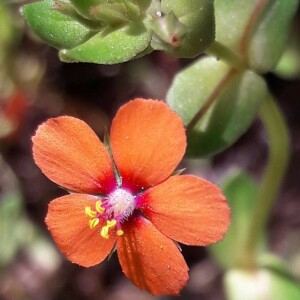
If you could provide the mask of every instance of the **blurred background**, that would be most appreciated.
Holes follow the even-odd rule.
[[[52,199],[66,194],[59,187],[47,179],[34,164],[31,151],[31,137],[40,123],[51,117],[62,115],[76,116],[89,124],[101,138],[109,126],[113,116],[122,104],[135,97],[164,99],[167,91],[176,72],[191,63],[191,60],[177,59],[160,52],[155,52],[140,59],[117,65],[108,66],[79,63],[69,64],[59,62],[56,50],[41,42],[25,24],[18,10],[23,1],[1,1],[0,3],[0,299],[8,300],[29,299],[37,300],[64,299],[108,299],[155,299],[147,293],[139,291],[122,273],[116,255],[100,265],[88,269],[77,266],[67,261],[58,251],[44,223],[48,204]],[[291,35],[291,42],[278,67],[274,72],[266,75],[270,89],[278,100],[288,123],[292,140],[292,158],[282,190],[274,208],[269,226],[269,236],[271,249],[285,259],[292,273],[300,277],[300,98],[300,11],[298,11]],[[207,160],[185,160],[182,166],[187,168],[187,173],[192,173],[202,176],[220,185],[223,175],[237,168],[245,170],[259,181],[266,161],[268,146],[264,131],[258,119],[248,131],[229,149]],[[190,268],[190,279],[182,294],[183,299],[225,300],[222,288],[222,270],[209,255],[205,248],[182,246],[182,252]],[[172,297],[161,297],[161,299],[172,299]]]

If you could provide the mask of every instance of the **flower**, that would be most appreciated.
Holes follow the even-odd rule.
[[[0,138],[4,138],[8,141],[11,142],[17,138],[20,133],[21,128],[24,121],[27,110],[27,104],[28,100],[24,92],[20,90],[14,90],[9,96],[3,104],[0,98],[0,117],[1,125],[0,134]]]
[[[69,195],[50,201],[46,223],[59,248],[69,260],[82,266],[89,267],[102,262],[116,247],[119,260],[124,273],[136,286],[153,294],[178,294],[188,279],[188,268],[183,257],[174,241],[189,245],[207,245],[219,241],[225,234],[229,225],[230,213],[226,200],[217,186],[203,179],[189,175],[173,175],[175,169],[185,153],[186,143],[185,131],[181,118],[164,103],[154,100],[135,99],[121,107],[113,120],[110,133],[110,147],[105,146],[87,124],[78,119],[67,116],[50,119],[39,126],[33,139],[33,153],[35,162],[49,179],[70,191]]]

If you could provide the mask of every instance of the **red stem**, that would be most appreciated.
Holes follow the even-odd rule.
[[[231,68],[225,75],[205,101],[203,105],[191,120],[187,126],[186,131],[187,129],[187,134],[191,133],[192,130],[196,124],[200,119],[206,112],[209,109],[216,99],[221,93],[224,88],[231,79],[237,72],[235,68]]]
[[[246,52],[252,34],[257,24],[257,22],[262,13],[269,1],[270,0],[259,0],[250,16],[241,39],[239,47],[239,52],[242,56]]]

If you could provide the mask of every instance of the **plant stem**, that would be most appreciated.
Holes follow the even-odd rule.
[[[205,54],[213,56],[217,58],[218,59],[220,59],[232,67],[238,70],[245,70],[247,67],[246,61],[243,58],[243,57],[223,44],[217,41],[213,41],[215,42],[205,51]]]
[[[186,129],[188,135],[192,131],[194,127],[211,106],[222,92],[233,77],[235,75],[240,71],[244,71],[247,67],[245,62],[239,54],[233,51],[226,46],[216,41],[206,50],[205,54],[214,56],[218,59],[220,59],[226,63],[231,67],[225,75],[207,98],[204,103],[197,112],[191,120],[187,125]]]
[[[245,246],[245,250],[244,265],[255,267],[256,263],[256,252],[260,241],[265,230],[274,203],[281,186],[288,165],[290,154],[290,139],[286,123],[279,108],[273,98],[270,96],[262,105],[260,112],[260,117],[265,127],[269,140],[269,157],[257,196],[255,200],[249,231]]]
[[[234,68],[231,68],[225,75],[222,79],[216,86],[209,96],[207,98],[204,103],[200,108],[195,115],[188,124],[186,128],[187,134],[191,133],[194,127],[215,101],[217,98],[225,88],[230,81],[237,72]]]
[[[258,0],[250,16],[246,26],[242,37],[240,41],[239,50],[240,55],[244,56],[245,55],[248,48],[251,37],[256,26],[258,25],[259,19],[261,15],[267,7],[267,6],[270,2],[270,0]]]

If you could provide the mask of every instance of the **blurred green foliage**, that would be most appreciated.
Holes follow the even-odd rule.
[[[251,221],[251,213],[256,195],[257,191],[257,187],[251,178],[244,172],[239,170],[238,170],[234,170],[226,176],[222,185],[222,188],[231,208],[232,219],[229,230],[225,237],[221,242],[209,247],[210,252],[213,256],[223,268],[228,269],[237,267],[243,258],[245,247],[245,242]]]
[[[228,299],[233,300],[264,300],[268,299],[277,300],[281,300],[286,299],[291,300],[300,298],[300,287],[296,281],[288,276],[279,272],[266,269],[253,270],[253,271],[246,270],[232,269],[225,274],[225,288]]]
[[[261,105],[270,94],[262,73],[272,72],[286,79],[296,79],[300,72],[299,37],[295,33],[294,42],[285,51],[291,23],[299,4],[298,0],[253,0],[249,1],[231,0],[186,0],[149,0],[123,1],[81,0],[63,1],[46,0],[24,5],[21,10],[26,22],[41,39],[59,50],[60,60],[67,62],[89,62],[101,64],[115,64],[141,57],[155,50],[161,50],[176,57],[192,58],[204,52],[210,57],[201,57],[176,74],[166,97],[166,101],[182,118],[188,130],[188,143],[187,156],[196,158],[215,155],[234,144],[247,130],[257,116]],[[256,257],[257,267],[251,270],[242,266],[248,230],[251,222],[255,222],[251,215],[260,183],[255,183],[244,171],[225,176],[223,188],[232,210],[232,223],[227,235],[222,242],[209,248],[211,255],[225,271],[225,286],[228,299],[236,300],[281,299],[293,300],[300,298],[299,284],[278,256],[268,253],[268,230],[257,246]],[[2,276],[23,252],[29,252],[38,264],[55,273],[60,263],[58,253],[25,213],[23,192],[14,173],[3,160],[0,166],[1,191],[0,196],[0,271]],[[0,100],[4,103],[9,93],[17,85],[27,86],[33,77],[37,83],[42,73],[40,66],[36,61],[31,62],[28,52],[21,61],[12,50],[23,33],[11,13],[9,5],[0,3]],[[149,79],[149,63],[157,83],[161,80],[158,75],[160,66],[153,64],[148,57],[142,62],[136,61],[125,69],[125,74],[134,73],[140,85],[147,85],[152,97],[157,87]],[[3,115],[5,105],[0,106],[0,138],[6,136],[11,130]],[[6,151],[6,141],[1,139],[1,151]],[[71,102],[71,112],[76,111],[77,102]],[[90,109],[86,101],[78,110]],[[172,59],[168,66],[178,65],[178,60]],[[167,58],[158,54],[155,59],[162,61]],[[113,67],[109,70],[117,73],[121,66]],[[29,67],[24,68],[24,61],[30,62]],[[61,113],[60,109],[54,108],[55,113]],[[35,109],[40,112],[41,108],[37,105]],[[45,97],[43,90],[39,96]],[[138,74],[137,67],[143,70]],[[38,86],[33,83],[32,90]],[[36,73],[29,73],[36,68]]]
[[[16,255],[27,245],[32,241],[35,234],[34,227],[28,219],[24,210],[23,203],[22,194],[19,188],[19,186],[12,170],[7,166],[2,159],[0,162],[0,171],[1,169],[0,181],[2,188],[0,196],[0,245],[2,245],[0,253],[0,268],[4,268],[15,259]]]

